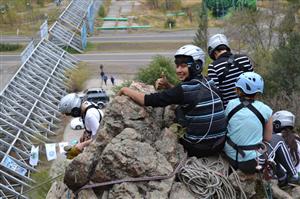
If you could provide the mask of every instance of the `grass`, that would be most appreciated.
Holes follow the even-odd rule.
[[[129,15],[137,17],[131,22],[140,25],[150,25],[154,28],[151,29],[167,29],[169,28],[165,28],[165,24],[168,18],[166,15],[167,12],[176,12],[189,9],[191,10],[191,15],[192,15],[191,19],[187,16],[181,16],[173,17],[176,21],[176,25],[175,29],[192,28],[196,28],[198,24],[197,21],[198,16],[197,11],[198,10],[194,8],[198,8],[200,4],[200,1],[188,0],[182,1],[182,6],[177,10],[167,11],[155,9],[151,9],[147,4],[145,0],[143,1],[142,1],[140,6],[138,6],[134,7],[132,12]]]
[[[126,42],[118,43],[120,42],[115,42],[95,43],[88,43],[86,51],[85,50],[86,53],[95,51],[100,52],[128,52],[132,51],[133,52],[138,50],[139,51],[149,51],[149,50],[153,51],[157,51],[174,50],[186,44],[188,42],[183,42],[180,41],[176,42],[165,42],[167,43],[159,42],[140,42],[136,43]]]
[[[10,4],[9,10],[0,16],[0,24],[1,34],[6,35],[16,35],[18,28],[19,32],[19,35],[31,36],[35,36],[39,30],[41,24],[47,19],[48,21],[48,26],[58,19],[57,18],[67,4],[67,1],[62,1],[63,5],[59,7],[55,6],[54,2],[50,0],[45,1],[44,8],[36,4],[36,1],[32,1],[31,7],[26,6],[26,4],[20,0],[16,0],[14,1],[9,1],[9,6]]]

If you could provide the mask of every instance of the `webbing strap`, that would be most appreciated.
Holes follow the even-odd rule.
[[[253,101],[247,100],[242,100],[240,104],[230,111],[227,117],[227,121],[228,123],[230,119],[231,119],[234,114],[240,110],[245,107],[249,109],[250,111],[254,113],[261,123],[262,125],[263,130],[265,126],[265,120],[261,113],[252,105]]]
[[[75,194],[79,193],[81,190],[86,189],[98,187],[110,185],[117,184],[125,182],[136,182],[147,181],[162,180],[167,179],[172,177],[177,173],[178,173],[181,168],[182,168],[185,163],[187,159],[187,156],[185,156],[177,166],[175,170],[171,173],[169,175],[159,176],[145,177],[129,178],[116,180],[104,182],[87,185],[86,185],[82,187],[78,190],[77,190]]]
[[[98,107],[94,104],[93,103],[87,107],[84,112],[82,116],[82,121],[84,125],[85,131],[87,131],[90,135],[92,132],[87,130],[86,127],[84,118],[85,118],[87,111],[91,108],[96,108],[99,113],[100,119],[99,120],[99,124],[101,122],[102,118],[102,117],[99,110],[97,109],[100,107]]]
[[[264,135],[265,120],[264,119],[260,112],[252,105],[253,101],[253,100],[240,99],[241,103],[229,112],[228,116],[227,117],[227,121],[229,124],[229,121],[235,113],[236,113],[240,110],[245,107],[249,109],[250,111],[254,113],[261,123],[262,125],[263,130],[262,134]],[[261,143],[253,145],[249,145],[245,146],[244,144],[243,146],[235,144],[227,135],[227,143],[236,150],[236,162],[235,167],[238,168],[238,154],[241,154],[242,158],[243,156],[244,158],[245,154],[244,150],[256,150],[262,147],[263,147]]]
[[[219,85],[222,84],[226,77],[232,64],[234,63],[235,66],[236,64],[234,60],[235,59],[235,55],[232,54],[232,56],[231,54],[227,61],[227,65],[226,65],[222,74],[222,75],[219,76]]]

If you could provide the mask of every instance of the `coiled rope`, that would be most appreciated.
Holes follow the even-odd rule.
[[[228,169],[225,165],[221,157],[216,161],[212,161],[206,158],[198,158],[193,157],[188,159],[185,164],[181,169],[179,173],[179,178],[192,193],[198,198],[208,199],[208,198],[231,199],[237,198],[241,199],[245,199],[247,198],[244,192],[240,186],[239,178],[236,172],[233,172],[234,178],[239,186],[240,194],[239,198],[236,191],[227,178],[228,178]]]

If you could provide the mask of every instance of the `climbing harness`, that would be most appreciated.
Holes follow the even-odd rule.
[[[262,127],[263,130],[262,135],[264,135],[264,131],[265,123],[264,117],[262,115],[252,104],[254,101],[255,100],[243,99],[242,98],[240,99],[241,103],[230,111],[227,117],[228,124],[233,115],[243,108],[247,108],[253,113],[254,113],[261,123]],[[251,145],[239,145],[233,142],[229,136],[227,136],[226,139],[227,144],[228,144],[233,148],[236,150],[235,168],[237,169],[238,167],[238,154],[239,154],[243,157],[245,156],[245,152],[243,151],[250,150],[254,150],[258,151],[261,150],[266,150],[266,147],[264,143],[259,143]]]
[[[188,189],[198,198],[206,199],[211,198],[233,199],[234,198],[245,199],[247,198],[243,190],[240,186],[240,182],[239,177],[235,171],[233,170],[234,179],[237,183],[239,187],[240,191],[240,195],[238,198],[236,191],[229,181],[228,178],[228,168],[224,163],[223,159],[220,157],[216,160],[211,160],[207,158],[203,158],[197,159],[193,157],[188,159],[185,164],[181,169],[179,173],[179,178],[182,183],[185,184]]]

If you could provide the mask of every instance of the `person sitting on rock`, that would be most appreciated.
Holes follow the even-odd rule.
[[[69,154],[70,155],[69,159],[71,159],[78,155],[78,154],[96,138],[96,133],[100,126],[100,123],[104,115],[102,111],[94,104],[90,102],[86,101],[82,101],[80,97],[75,93],[72,93],[65,96],[61,99],[59,104],[58,106],[58,110],[62,113],[69,116],[76,117],[81,117],[85,128],[84,132],[80,139],[80,143],[77,144],[73,147],[66,147],[67,155],[67,159]]]
[[[228,122],[226,142],[224,148],[225,153],[229,162],[235,169],[239,169],[246,174],[253,174],[263,166],[267,160],[271,162],[274,160],[276,164],[275,172],[278,179],[278,184],[280,187],[284,186],[289,182],[299,182],[299,177],[293,164],[288,150],[282,138],[278,135],[272,135],[273,126],[272,121],[272,109],[262,102],[256,99],[259,93],[263,93],[264,82],[261,76],[254,72],[244,72],[238,78],[236,84],[236,88],[239,98],[230,100],[225,110]]]
[[[273,120],[273,132],[283,137],[284,140],[289,150],[295,166],[298,173],[300,173],[300,138],[294,128],[295,126],[295,116],[294,114],[290,112],[285,110],[281,110],[273,114],[272,118]]]
[[[171,85],[164,79],[158,79],[156,83],[156,87],[164,87],[168,89],[155,93],[147,94],[125,87],[121,88],[118,95],[125,95],[129,97],[134,101],[141,105],[156,107],[164,107],[173,104],[179,105],[176,109],[176,122],[180,124],[185,131],[183,137],[180,138],[180,142],[188,153],[189,156],[193,156],[200,157],[214,155],[221,151],[223,148],[226,129],[226,121],[222,101],[215,86],[212,81],[206,78],[201,74],[205,59],[205,54],[201,48],[193,45],[185,45],[178,49],[175,54],[176,74],[181,83],[175,86]]]

